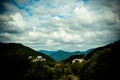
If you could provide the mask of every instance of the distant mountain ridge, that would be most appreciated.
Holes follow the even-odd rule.
[[[45,50],[39,50],[39,52],[45,53],[47,55],[51,55],[57,51],[53,51]]]
[[[94,49],[89,49],[85,51],[77,51],[71,52],[62,50],[54,51],[43,50],[39,50],[39,52],[43,53],[47,55],[48,55],[54,59],[54,60],[59,61],[63,60],[73,55],[81,55],[79,54],[84,55],[86,56],[87,54],[88,53]]]

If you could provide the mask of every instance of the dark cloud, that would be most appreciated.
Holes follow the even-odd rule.
[[[15,0],[0,0],[1,5],[2,4],[6,2],[10,2]]]
[[[1,35],[1,32],[0,35],[0,42],[11,42],[12,40],[9,36]]]

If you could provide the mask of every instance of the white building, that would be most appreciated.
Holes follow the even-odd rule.
[[[33,62],[42,61],[46,61],[46,59],[41,56],[37,56],[36,58],[31,61]]]
[[[83,59],[78,59],[76,58],[72,60],[72,63],[82,63],[86,61]]]

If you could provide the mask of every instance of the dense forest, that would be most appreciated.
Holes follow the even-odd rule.
[[[116,80],[118,77],[118,80],[119,80],[119,65],[120,41],[116,41],[116,42],[100,47],[96,48],[86,55],[87,56],[81,55],[75,55],[68,58],[60,62],[56,62],[50,57],[44,54],[31,49],[31,48],[25,46],[21,44],[11,43],[0,43],[0,53],[1,71],[1,78],[6,79],[8,78],[12,80]],[[78,62],[72,63],[70,62],[74,59],[76,58],[80,58],[85,59],[85,62],[81,63],[76,63]],[[37,56],[41,56],[47,60],[45,61],[39,61],[41,60],[35,61],[31,61],[37,57]],[[29,56],[33,56],[33,58],[29,60]]]

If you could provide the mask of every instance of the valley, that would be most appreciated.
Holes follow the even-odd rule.
[[[96,48],[87,53],[86,56],[80,53],[81,54],[77,54],[80,52],[78,50],[77,53],[73,52],[69,53],[71,52],[60,51],[62,50],[55,52],[56,51],[49,52],[49,55],[57,54],[56,56],[60,57],[60,56],[68,54],[70,55],[66,58],[65,57],[60,60],[62,61],[57,61],[55,60],[51,57],[46,54],[34,50],[21,44],[13,43],[0,43],[0,57],[2,73],[6,72],[6,74],[2,74],[2,76],[8,76],[5,78],[9,77],[9,79],[18,80],[43,80],[41,79],[50,80],[102,80],[106,79],[109,80],[117,78],[119,78],[119,76],[114,72],[117,71],[119,69],[117,65],[119,60],[118,60],[120,56],[119,55],[118,53],[120,53],[120,41],[116,41],[116,42],[103,46]],[[73,63],[71,62],[75,59],[77,60],[73,62]],[[78,61],[78,60],[84,60],[79,62]],[[74,55],[72,54],[75,53]],[[115,75],[112,74],[114,73]],[[46,52],[45,50],[44,52]],[[59,56],[58,54],[59,52]]]

